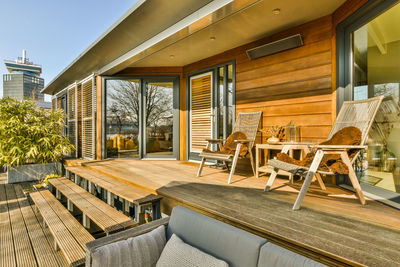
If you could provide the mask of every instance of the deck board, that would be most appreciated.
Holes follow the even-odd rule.
[[[96,224],[103,230],[107,233],[124,229],[126,227],[137,225],[132,219],[120,212],[110,206],[86,191],[82,188],[65,178],[56,178],[50,180],[50,183],[69,199],[69,200],[85,214]]]
[[[265,237],[274,242],[311,257],[320,257],[325,263],[332,264],[387,266],[398,266],[400,261],[400,211],[369,199],[366,206],[361,206],[353,193],[334,186],[329,186],[327,191],[321,190],[316,184],[312,184],[300,211],[292,211],[292,207],[301,186],[301,182],[290,185],[286,179],[277,179],[272,192],[265,193],[263,189],[266,183],[266,175],[257,179],[247,172],[236,174],[231,185],[227,184],[228,175],[227,171],[205,167],[201,178],[196,178],[198,163],[171,161],[154,161],[114,160],[84,163],[85,167],[109,177],[163,196],[163,212],[169,213],[171,207],[178,204],[187,206],[203,213]]]
[[[10,222],[12,226],[12,232],[13,236],[15,253],[17,266],[32,266],[32,263],[36,261],[35,258],[32,247],[30,243],[30,239],[28,234],[18,202],[14,189],[14,186],[10,184],[6,184],[5,188],[10,219]]]
[[[31,203],[23,194],[22,189],[31,187],[31,183],[13,184],[6,184],[6,176],[0,173],[0,262],[0,266],[42,266],[46,267],[63,266],[67,266],[65,259],[60,253],[55,251],[52,245],[52,241],[48,240],[46,236],[46,229],[42,229],[41,219],[37,215]]]

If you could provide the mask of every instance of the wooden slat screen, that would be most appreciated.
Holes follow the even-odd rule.
[[[77,119],[78,141],[77,139],[78,143],[77,149],[78,153],[78,157],[82,157],[82,115],[82,86],[80,83],[77,88]]]
[[[94,138],[95,134],[94,117],[94,93],[95,89],[94,80],[93,78],[82,84],[82,132],[82,156],[85,158],[89,158],[93,159],[95,155]]]
[[[76,149],[76,150],[71,153],[78,157],[78,151],[77,153],[78,143],[78,130],[77,123],[78,125],[77,115],[78,117],[77,110],[77,88],[76,86],[74,87],[69,89],[68,92],[67,98],[68,108],[68,136],[71,143],[75,145]]]
[[[205,75],[200,77],[191,79],[191,123],[190,127],[191,131],[190,136],[191,145],[190,150],[192,152],[201,152],[203,148],[205,148],[207,144],[206,138],[212,138],[212,118],[211,113],[212,105],[211,107],[212,97],[211,93],[212,85],[212,74],[210,73],[209,75]]]

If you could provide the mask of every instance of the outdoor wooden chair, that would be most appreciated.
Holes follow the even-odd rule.
[[[229,172],[228,162],[232,162],[232,164],[228,181],[228,184],[230,184],[235,171],[236,166],[238,158],[244,158],[247,156],[245,155],[240,156],[242,146],[247,146],[250,157],[251,167],[255,176],[255,169],[253,156],[252,149],[254,145],[255,140],[261,117],[262,112],[260,110],[259,112],[243,113],[239,113],[232,133],[241,132],[245,134],[247,138],[246,140],[233,140],[236,144],[235,154],[220,153],[216,152],[211,153],[202,151],[199,155],[202,159],[197,175],[198,178],[200,176],[206,159],[220,160],[223,161]],[[208,141],[206,150],[210,150],[213,144],[218,144],[220,149],[221,150],[226,139],[205,139]]]
[[[315,145],[296,143],[297,144],[286,143],[283,148],[281,153],[286,153],[294,146],[298,147],[302,145],[306,153],[310,148],[316,151],[310,167],[306,167],[288,163],[275,159],[269,160],[267,164],[274,168],[269,178],[264,191],[269,191],[276,177],[277,173],[280,169],[287,171],[291,173],[305,177],[305,179],[294,205],[293,210],[299,209],[314,176],[317,178],[319,183],[323,185],[322,180],[319,174],[330,175],[335,175],[335,173],[319,169],[319,167],[324,155],[331,154],[339,154],[342,161],[348,167],[350,180],[362,205],[365,205],[365,199],[353,167],[354,162],[361,151],[367,148],[367,144],[368,134],[384,96],[378,96],[367,100],[351,101],[344,102],[335,122],[327,139],[331,139],[334,134],[344,128],[350,126],[358,127],[362,133],[360,145]],[[347,152],[350,149],[356,149],[359,151],[350,159]]]

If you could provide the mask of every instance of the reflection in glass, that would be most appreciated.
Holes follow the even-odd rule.
[[[224,135],[224,129],[223,131],[224,121],[224,98],[225,100],[224,93],[224,67],[219,67],[218,70],[218,91],[219,118],[218,125],[219,131],[218,129],[219,136],[218,138],[222,139],[226,138]]]
[[[400,71],[400,31],[394,25],[400,25],[400,4],[397,4],[360,28],[353,32],[353,96],[354,100],[359,100],[369,98],[380,95],[385,95],[385,98],[370,132],[368,144],[368,151],[362,155],[356,163],[357,175],[362,182],[400,193],[400,118],[399,95]]]
[[[146,84],[145,107],[145,118],[146,132],[145,136],[146,142],[146,155],[154,155],[161,156],[173,154],[173,82],[150,82]]]
[[[139,143],[138,139],[139,135],[139,114],[140,92],[140,80],[106,80],[106,101],[107,105],[106,110],[106,156],[109,158],[139,158]]]
[[[228,78],[227,93],[228,117],[228,122],[227,129],[228,133],[231,133],[233,128],[233,126],[235,119],[234,101],[233,82],[233,65],[231,64],[227,66],[228,70]]]

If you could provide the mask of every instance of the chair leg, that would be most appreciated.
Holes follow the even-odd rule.
[[[256,172],[255,167],[254,160],[252,152],[252,150],[251,148],[249,152],[250,156],[250,160],[253,173],[254,176],[256,176]]]
[[[241,143],[238,143],[236,147],[236,149],[235,154],[233,159],[230,173],[228,181],[228,184],[230,184],[232,180],[232,178],[234,174],[238,158],[239,158],[240,151],[241,145]]]
[[[315,176],[318,182],[318,183],[322,190],[326,190],[326,187],[322,179],[321,174],[317,173],[316,172]]]
[[[342,152],[341,155],[341,157],[344,163],[345,163],[349,170],[349,177],[354,189],[355,189],[357,197],[358,197],[362,205],[365,205],[366,203],[361,187],[359,183],[356,175],[353,168],[350,160],[347,154],[347,152]]]
[[[312,181],[312,179],[316,173],[317,170],[322,160],[324,153],[322,150],[318,150],[315,155],[312,163],[308,172],[307,173],[305,180],[302,186],[297,198],[293,207],[293,210],[297,210],[301,208],[301,204]]]
[[[274,168],[274,169],[271,173],[268,179],[266,186],[264,190],[266,192],[270,191],[274,181],[276,177],[279,170],[278,168]],[[290,149],[291,148],[290,145],[284,145],[281,151],[281,153],[288,153],[288,152]]]
[[[274,169],[271,173],[269,177],[265,188],[264,191],[267,192],[271,190],[271,187],[273,184],[279,170],[280,169],[275,168]]]
[[[205,158],[203,157],[201,161],[201,163],[198,170],[197,177],[200,177],[205,161]]]
[[[229,173],[230,169],[227,161],[224,161],[225,166],[227,169]]]

